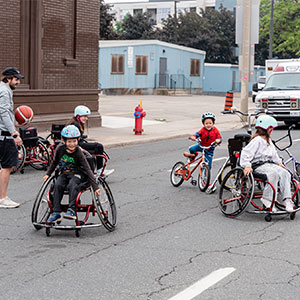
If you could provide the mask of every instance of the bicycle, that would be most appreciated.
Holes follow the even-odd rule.
[[[178,187],[184,182],[182,181],[187,181],[191,178],[191,183],[193,186],[197,186],[197,181],[193,179],[192,173],[199,167],[198,182],[198,186],[201,191],[205,191],[208,188],[210,180],[210,169],[207,162],[205,160],[205,151],[216,145],[215,141],[207,147],[201,146],[201,141],[198,137],[197,142],[203,150],[200,156],[192,159],[188,159],[188,162],[185,164],[181,161],[175,163],[173,167],[170,175],[170,179],[173,186]],[[195,166],[191,165],[195,163]]]
[[[287,169],[293,177],[295,179],[298,181],[300,181],[300,162],[297,161],[294,156],[290,153],[289,149],[292,145],[293,143],[291,135],[291,130],[292,130],[296,127],[293,123],[288,129],[288,131],[286,135],[282,137],[277,140],[273,141],[273,142],[275,146],[278,150],[283,152],[284,151],[288,154],[289,158],[285,161],[283,161],[283,163],[286,167]],[[289,144],[286,146],[282,148],[278,146],[278,142],[279,142],[283,140],[288,137],[289,139]],[[287,165],[290,163],[292,163],[292,167],[290,169]]]

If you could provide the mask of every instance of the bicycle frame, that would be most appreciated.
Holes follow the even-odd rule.
[[[201,156],[198,157],[198,158],[191,162],[189,162],[183,166],[183,168],[178,170],[177,173],[182,175],[182,176],[185,181],[189,180],[192,176],[193,172],[199,167],[200,168],[201,163],[204,163],[205,161],[204,153],[202,152]],[[195,166],[194,166],[191,171],[191,165],[196,162],[197,162]]]

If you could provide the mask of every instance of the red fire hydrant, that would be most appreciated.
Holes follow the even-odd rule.
[[[140,103],[135,109],[134,115],[135,119],[135,128],[133,130],[135,133],[135,135],[141,135],[143,131],[142,126],[142,119],[146,116],[146,112],[143,111],[142,105],[142,101],[140,101]]]

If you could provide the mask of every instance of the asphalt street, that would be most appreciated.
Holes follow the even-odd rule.
[[[300,292],[300,262],[298,254],[300,246],[298,234],[300,217],[296,216],[292,222],[287,215],[273,218],[272,222],[267,223],[261,215],[244,214],[236,219],[230,219],[223,216],[217,205],[218,193],[210,195],[199,191],[198,187],[185,182],[177,189],[170,184],[170,170],[176,161],[185,160],[182,154],[192,143],[185,138],[163,141],[109,149],[111,159],[109,167],[117,171],[107,179],[117,204],[118,216],[118,225],[115,231],[110,233],[102,227],[82,230],[78,239],[72,231],[60,231],[52,230],[50,237],[46,237],[45,230],[36,231],[31,223],[31,211],[34,200],[42,183],[43,171],[36,171],[27,166],[24,174],[18,173],[12,176],[8,194],[13,200],[22,203],[21,208],[9,210],[0,209],[1,269],[0,289],[3,299],[86,299],[121,300],[168,300],[213,272],[222,269],[231,268],[232,272],[192,299],[298,299]],[[227,146],[225,142],[216,149],[213,176],[222,163],[222,157],[227,157]],[[300,160],[299,148],[300,134],[299,129],[293,132],[294,144],[290,151]],[[286,126],[274,131],[274,137],[282,136],[285,132]],[[223,132],[224,140],[232,136],[233,132]]]

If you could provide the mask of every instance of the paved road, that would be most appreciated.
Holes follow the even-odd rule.
[[[176,139],[154,143],[111,149],[110,154],[112,158],[111,166],[117,170],[108,180],[117,203],[119,223],[116,232],[108,233],[104,228],[82,230],[80,238],[76,238],[73,231],[52,231],[51,237],[46,237],[44,229],[36,232],[29,221],[34,198],[41,184],[43,172],[36,171],[27,167],[24,174],[15,174],[12,178],[9,193],[13,199],[23,204],[18,210],[0,210],[1,224],[0,236],[1,242],[1,273],[0,290],[6,299],[53,299],[154,300],[167,300],[206,276],[219,269],[232,268],[233,272],[193,299],[297,299],[300,292],[299,277],[300,268],[298,231],[300,223],[299,215],[293,222],[287,216],[275,218],[271,223],[266,223],[262,216],[244,214],[238,219],[227,219],[220,212],[217,206],[217,195],[207,195],[189,183],[184,183],[180,188],[174,188],[169,182],[169,171],[174,163],[183,158],[182,153],[191,143],[186,139]],[[215,158],[225,157],[227,153],[225,142],[216,152]],[[296,141],[292,149],[296,154],[300,144]],[[214,172],[223,161],[219,160],[214,163]],[[300,131],[294,131],[294,139],[300,139]],[[275,131],[274,136],[281,136],[284,131]],[[225,139],[233,134],[229,132],[224,132]]]

